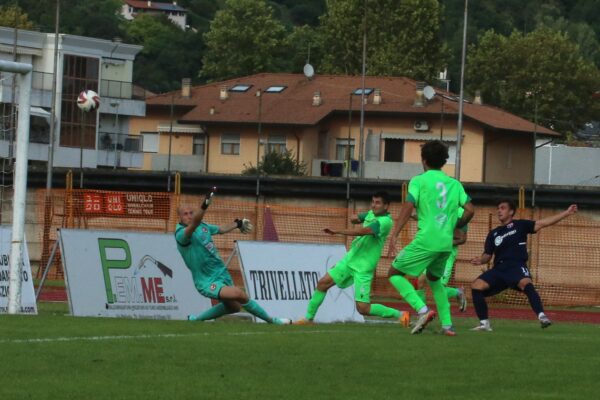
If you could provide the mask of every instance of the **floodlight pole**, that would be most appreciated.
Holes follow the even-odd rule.
[[[18,119],[16,143],[17,147],[15,165],[12,234],[10,256],[8,314],[14,314],[19,313],[21,293],[21,282],[23,259],[24,231],[27,179],[28,153],[30,118],[30,105],[32,74],[33,66],[29,64],[14,62],[0,61],[0,70],[17,73],[19,92]]]
[[[462,142],[463,120],[464,98],[464,81],[466,57],[467,22],[468,20],[468,0],[465,0],[464,11],[463,38],[461,64],[460,90],[459,101],[459,110],[457,132],[456,158],[455,165],[455,178],[460,181],[461,159],[461,146]]]
[[[258,199],[260,192],[260,171],[259,167],[260,153],[260,145],[262,133],[262,93],[260,87],[256,93],[256,97],[258,97],[258,134],[257,145],[256,166],[256,170],[257,174],[256,181],[256,195]]]
[[[55,32],[54,45],[53,75],[52,84],[52,96],[49,140],[47,174],[46,189],[48,190],[52,189],[53,164],[54,150],[54,140],[56,125],[56,109],[57,87],[58,61],[59,26],[60,16],[60,0],[56,0]]]
[[[172,135],[173,129],[174,107],[174,93],[171,94],[170,113],[169,138],[168,155],[168,163],[167,167],[168,173],[167,192],[170,192],[171,180],[171,168],[172,146]]]
[[[366,63],[366,45],[367,41],[366,28],[366,0],[364,0],[363,5],[364,5],[363,26],[363,46],[362,59],[361,94],[360,124],[359,145],[359,162],[360,178],[364,177],[364,161],[363,152],[364,130],[364,121],[365,85]]]

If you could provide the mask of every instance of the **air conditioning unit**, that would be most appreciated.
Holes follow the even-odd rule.
[[[420,132],[429,131],[429,127],[427,121],[423,120],[416,120],[414,124],[414,130]]]

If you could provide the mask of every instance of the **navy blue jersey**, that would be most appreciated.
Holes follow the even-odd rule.
[[[498,227],[488,233],[485,243],[484,252],[490,255],[494,254],[494,267],[502,268],[517,267],[525,266],[528,259],[527,244],[527,235],[535,233],[535,221],[529,220],[513,220],[507,225]]]

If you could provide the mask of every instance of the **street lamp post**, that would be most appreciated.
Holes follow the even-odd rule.
[[[455,165],[455,178],[460,181],[461,159],[461,148],[462,142],[463,120],[464,98],[464,81],[466,57],[467,22],[468,20],[468,0],[465,0],[464,7],[463,39],[462,47],[461,68],[460,86],[459,105],[459,110],[457,132],[456,158]]]
[[[256,195],[258,198],[260,191],[260,171],[259,167],[260,153],[260,145],[262,133],[262,93],[260,88],[256,92],[256,97],[258,97],[258,138],[257,143],[256,166],[257,175],[256,180]]]
[[[115,121],[116,133],[115,131],[114,150],[114,162],[113,169],[117,169],[117,160],[118,144],[120,135],[119,118],[119,107],[120,103],[118,102],[114,102],[110,103],[111,107],[116,108]]]

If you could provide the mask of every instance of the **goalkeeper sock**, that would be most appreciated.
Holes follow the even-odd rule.
[[[440,318],[441,324],[444,327],[448,327],[452,326],[452,321],[451,317],[450,306],[444,285],[442,284],[441,280],[433,281],[428,280],[428,283],[432,290],[438,313]]]
[[[390,282],[404,299],[414,310],[418,312],[424,308],[426,308],[424,301],[419,297],[414,288],[412,284],[404,277],[400,275],[394,275],[388,279]]]
[[[449,299],[458,297],[459,291],[459,289],[451,287],[446,287],[445,289],[448,300]]]
[[[318,310],[325,298],[326,292],[321,291],[317,289],[315,289],[311,298],[308,304],[307,311],[304,317],[308,320],[313,320]]]
[[[248,303],[242,305],[243,308],[250,313],[266,322],[271,323],[273,322],[273,318],[255,301],[253,300],[249,300]]]
[[[207,310],[197,316],[190,316],[190,320],[204,321],[208,320],[215,319],[224,315],[232,313],[227,309],[224,303],[219,303]]]
[[[523,291],[526,295],[532,308],[536,315],[538,315],[544,311],[543,308],[541,299],[533,284],[529,283],[525,287]]]
[[[396,319],[400,318],[401,312],[398,310],[379,304],[371,304],[369,315],[381,317],[386,318],[392,318]]]
[[[425,289],[418,289],[420,290],[416,290],[416,293],[423,302],[424,303],[426,303],[426,293]]]
[[[475,310],[478,317],[480,321],[487,320],[488,318],[488,309],[487,304],[485,300],[485,296],[483,291],[476,289],[472,289],[472,299]]]

